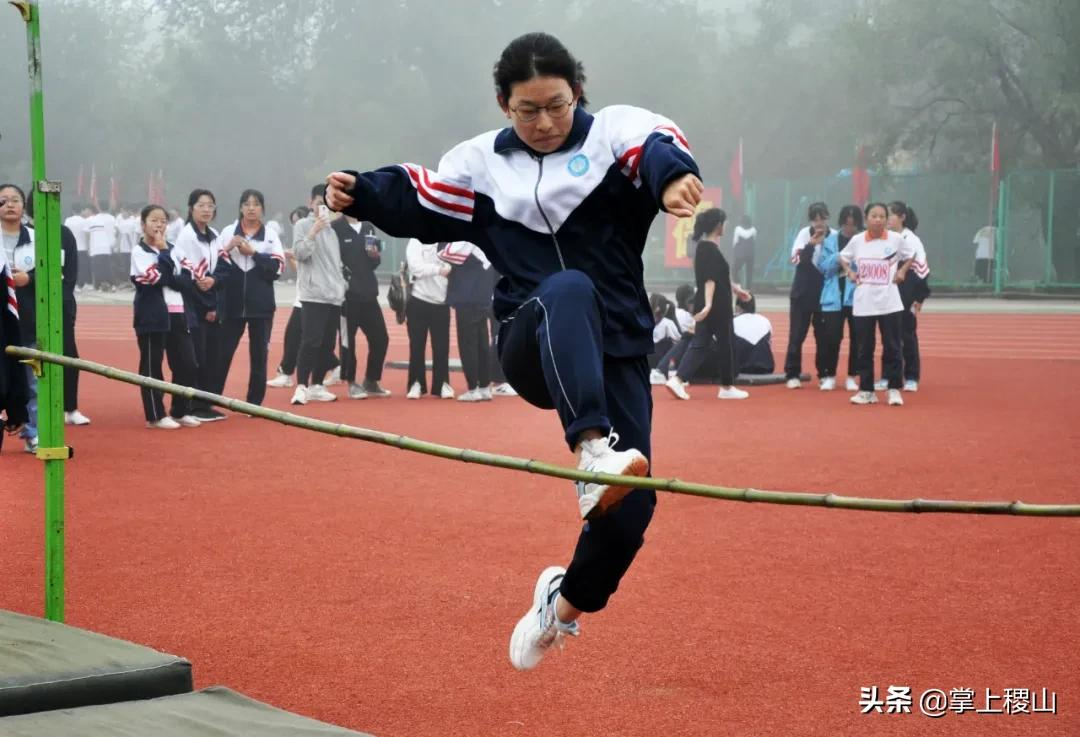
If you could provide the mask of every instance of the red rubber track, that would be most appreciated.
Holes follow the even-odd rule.
[[[77,456],[68,466],[68,622],[183,655],[193,660],[198,686],[222,683],[287,709],[386,737],[450,735],[722,735],[791,737],[797,735],[1080,735],[1079,573],[1080,520],[894,515],[730,503],[663,494],[645,546],[607,611],[583,619],[583,635],[529,674],[512,671],[506,655],[509,633],[529,602],[536,574],[547,564],[566,563],[578,531],[574,493],[567,482],[459,464],[237,417],[206,427],[168,432],[145,430],[136,388],[84,375],[81,407],[94,424],[68,431]],[[654,472],[719,484],[890,497],[1009,499],[1051,503],[1080,502],[1080,316],[932,314],[921,319],[924,385],[902,408],[850,406],[845,393],[753,387],[746,402],[719,402],[706,387],[693,387],[694,402],[679,402],[655,388]],[[510,398],[473,406],[433,399],[404,402],[404,371],[386,372],[393,399],[306,406],[306,414],[487,450],[569,463],[555,417]],[[9,440],[0,461],[0,607],[36,614],[43,610],[43,517],[41,465]],[[974,688],[978,707],[985,689],[1048,688],[1058,695],[1058,715],[859,715],[859,687]],[[79,349],[90,359],[134,370],[138,357],[127,307],[87,307],[79,315]],[[241,347],[226,393],[242,397],[247,351]],[[786,316],[772,314],[778,363],[786,340]],[[404,330],[394,328],[391,359],[405,356]],[[278,359],[286,309],[275,327],[271,363]],[[268,405],[287,408],[287,390],[269,390]]]

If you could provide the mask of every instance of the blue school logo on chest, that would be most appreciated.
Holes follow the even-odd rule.
[[[23,258],[23,262],[24,266],[23,270],[26,271],[31,270],[34,266],[34,257],[31,255],[25,255]]]
[[[571,158],[567,164],[567,169],[570,174],[575,177],[580,177],[587,173],[589,166],[589,159],[583,154],[578,154]]]

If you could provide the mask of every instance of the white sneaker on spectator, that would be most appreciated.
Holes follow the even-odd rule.
[[[267,381],[267,386],[278,388],[293,388],[294,382],[291,375],[283,373],[279,370],[274,378]]]
[[[443,383],[443,384],[440,390],[440,399],[452,399],[455,397],[455,393],[451,386],[447,383]]]
[[[875,391],[884,391],[888,389],[888,379],[880,379],[875,382],[874,387]]]
[[[316,384],[307,388],[306,394],[309,401],[328,402],[336,401],[338,397],[320,384]]]
[[[791,389],[798,389],[802,386],[800,378],[791,378],[786,381],[786,388]]]
[[[488,387],[482,387],[477,390],[479,392],[481,401],[492,401],[493,397],[492,389],[489,385]]]
[[[859,391],[859,384],[857,380],[853,377],[850,376],[846,378],[845,389],[848,391]]]
[[[684,384],[680,378],[677,375],[670,378],[665,382],[665,385],[670,392],[676,397],[682,400],[688,400],[691,398],[686,389]]]
[[[887,401],[888,405],[893,406],[903,406],[904,402],[901,391],[897,389],[889,389],[887,393],[888,400]]]
[[[457,396],[457,401],[464,402],[475,402],[482,401],[482,399],[478,389],[476,390],[469,390]]]
[[[877,403],[877,397],[873,392],[865,391],[860,391],[852,396],[850,400],[852,404],[860,405],[864,405]]]
[[[836,381],[834,377],[827,377],[822,379],[818,388],[822,391],[834,391],[836,388]]]
[[[65,424],[67,425],[82,426],[91,424],[90,420],[78,410],[76,410],[65,413]]]
[[[667,379],[665,378],[664,374],[659,371],[655,369],[652,369],[649,376],[650,384],[655,386],[664,385]]]
[[[914,380],[906,380],[903,386],[903,391],[908,392],[917,392],[919,387],[918,386],[918,382]]]
[[[649,469],[649,462],[641,452],[635,449],[616,451],[613,446],[620,440],[618,434],[613,431],[605,438],[598,438],[584,441],[580,443],[581,455],[578,470],[630,476],[645,476]],[[631,488],[614,486],[598,483],[577,482],[579,508],[582,519],[590,519],[604,514],[619,504]]]
[[[323,386],[334,386],[342,383],[341,376],[341,370],[340,365],[334,368],[329,374],[323,384]]]
[[[509,397],[518,396],[517,392],[508,382],[504,382],[494,387],[492,391],[493,396],[504,396]]]
[[[406,395],[406,399],[419,399],[422,394],[421,387],[419,382],[414,382],[410,387]]]
[[[185,415],[177,420],[180,425],[184,427],[198,427],[202,424],[198,419],[192,415]]]
[[[173,430],[178,429],[182,426],[172,418],[167,416],[155,422],[148,422],[146,427],[153,429]]]
[[[555,614],[560,585],[565,573],[565,568],[553,566],[542,571],[535,585],[532,606],[515,626],[509,643],[509,658],[514,668],[520,671],[529,670],[537,666],[549,649],[554,645],[561,649],[564,645],[564,636],[578,636],[581,628],[576,621],[568,625],[560,625]]]
[[[294,405],[306,405],[308,400],[307,392],[307,388],[302,385],[297,386],[291,399],[290,403]]]
[[[39,440],[36,436],[32,438],[26,438],[24,441],[24,452],[32,454],[36,453],[38,449],[39,445]]]
[[[353,382],[348,385],[348,398],[356,400],[366,399],[368,395],[362,385]]]
[[[749,393],[744,390],[739,389],[735,387],[721,387],[718,393],[718,398],[728,400],[739,400],[749,398]]]

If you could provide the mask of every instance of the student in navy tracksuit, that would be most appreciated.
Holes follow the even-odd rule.
[[[593,115],[585,110],[583,68],[557,39],[539,32],[518,37],[504,50],[494,69],[498,103],[512,125],[462,142],[443,157],[437,172],[409,164],[363,173],[342,170],[328,176],[327,204],[374,224],[391,235],[414,237],[424,242],[467,241],[476,244],[503,276],[495,290],[494,307],[501,324],[498,340],[502,365],[510,383],[530,404],[557,410],[568,446],[580,454],[580,468],[647,475],[652,407],[647,356],[652,350],[652,317],[644,284],[642,255],[650,225],[660,208],[679,217],[692,217],[703,188],[685,138],[672,121],[638,107],[612,106]],[[579,510],[587,520],[568,570],[553,566],[543,571],[534,589],[533,605],[515,628],[510,645],[511,663],[518,669],[532,668],[562,635],[576,633],[579,614],[603,609],[640,548],[655,505],[655,492],[589,484],[579,487]]]
[[[791,251],[791,261],[796,267],[790,294],[789,325],[789,336],[784,368],[787,388],[796,389],[801,388],[802,348],[811,326],[815,326],[815,343],[821,346],[818,334],[821,292],[824,285],[824,277],[815,264],[815,255],[830,232],[828,225],[829,211],[824,202],[815,202],[808,207],[809,225],[801,229],[794,240]]]
[[[438,254],[438,258],[452,266],[448,279],[447,304],[454,310],[459,354],[468,390],[457,396],[457,400],[465,402],[488,401],[492,399],[490,371],[488,361],[489,349],[488,318],[494,286],[492,265],[482,251],[472,244],[463,242],[451,243]]]
[[[217,306],[218,294],[212,274],[217,262],[216,242],[219,234],[209,225],[216,213],[216,199],[208,189],[194,189],[188,197],[188,218],[180,232],[175,247],[183,263],[193,274],[192,289],[185,297],[195,317],[191,332],[198,368],[196,388],[210,392],[219,391],[215,381],[220,369],[222,345],[222,330]],[[226,415],[206,403],[195,400],[193,404],[193,415],[202,422],[225,420]]]
[[[921,362],[917,332],[917,321],[924,301],[930,294],[928,280],[930,273],[924,244],[915,233],[919,223],[915,210],[900,200],[889,203],[888,229],[898,232],[911,247],[914,253],[910,269],[899,286],[903,307],[901,334],[904,386],[903,391],[917,392],[921,377]]]
[[[0,307],[0,413],[4,417],[0,429],[0,450],[2,447],[4,434],[20,434],[29,419],[28,409],[29,391],[26,368],[19,360],[6,354],[6,346],[22,346],[18,302],[12,268],[9,262],[6,248],[0,247],[0,297],[5,302]],[[0,190],[0,209],[4,208],[2,192]]]
[[[188,309],[184,294],[191,292],[194,275],[181,261],[181,255],[164,239],[169,217],[164,208],[157,205],[147,205],[140,213],[144,235],[133,248],[131,255],[130,278],[135,287],[133,321],[140,353],[139,375],[162,380],[162,360],[166,357],[173,374],[172,382],[185,386],[193,386],[197,377],[197,365],[189,327],[194,321],[195,313]],[[143,388],[141,393],[147,427],[159,429],[176,429],[180,427],[197,427],[202,423],[190,413],[190,400],[173,394],[169,415],[165,412],[162,392]]]
[[[381,262],[383,245],[370,223],[364,223],[348,216],[332,220],[332,227],[338,236],[341,252],[341,259],[348,284],[342,311],[339,352],[341,363],[341,378],[348,383],[348,397],[355,399],[388,397],[392,392],[381,386],[383,367],[389,344],[389,337],[381,305],[378,300],[379,286],[375,271]],[[362,376],[358,376],[356,338],[358,328],[367,341],[367,359]]]
[[[240,202],[240,219],[222,230],[217,241],[218,259],[213,272],[214,286],[219,289],[218,306],[219,317],[222,321],[222,357],[217,374],[214,393],[222,394],[233,357],[245,330],[248,330],[250,369],[246,398],[249,403],[260,405],[265,397],[268,350],[275,305],[274,283],[283,272],[285,260],[283,247],[275,230],[264,225],[264,199],[261,192],[251,189],[243,191]]]

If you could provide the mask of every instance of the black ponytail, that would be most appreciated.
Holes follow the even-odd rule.
[[[918,218],[914,210],[905,203],[901,201],[894,201],[889,203],[888,208],[889,212],[902,218],[904,222],[904,226],[913,232],[917,230],[919,222]]]
[[[719,208],[711,208],[701,212],[695,220],[690,241],[697,243],[706,235],[714,231],[718,227],[726,222],[726,215],[725,211]]]

